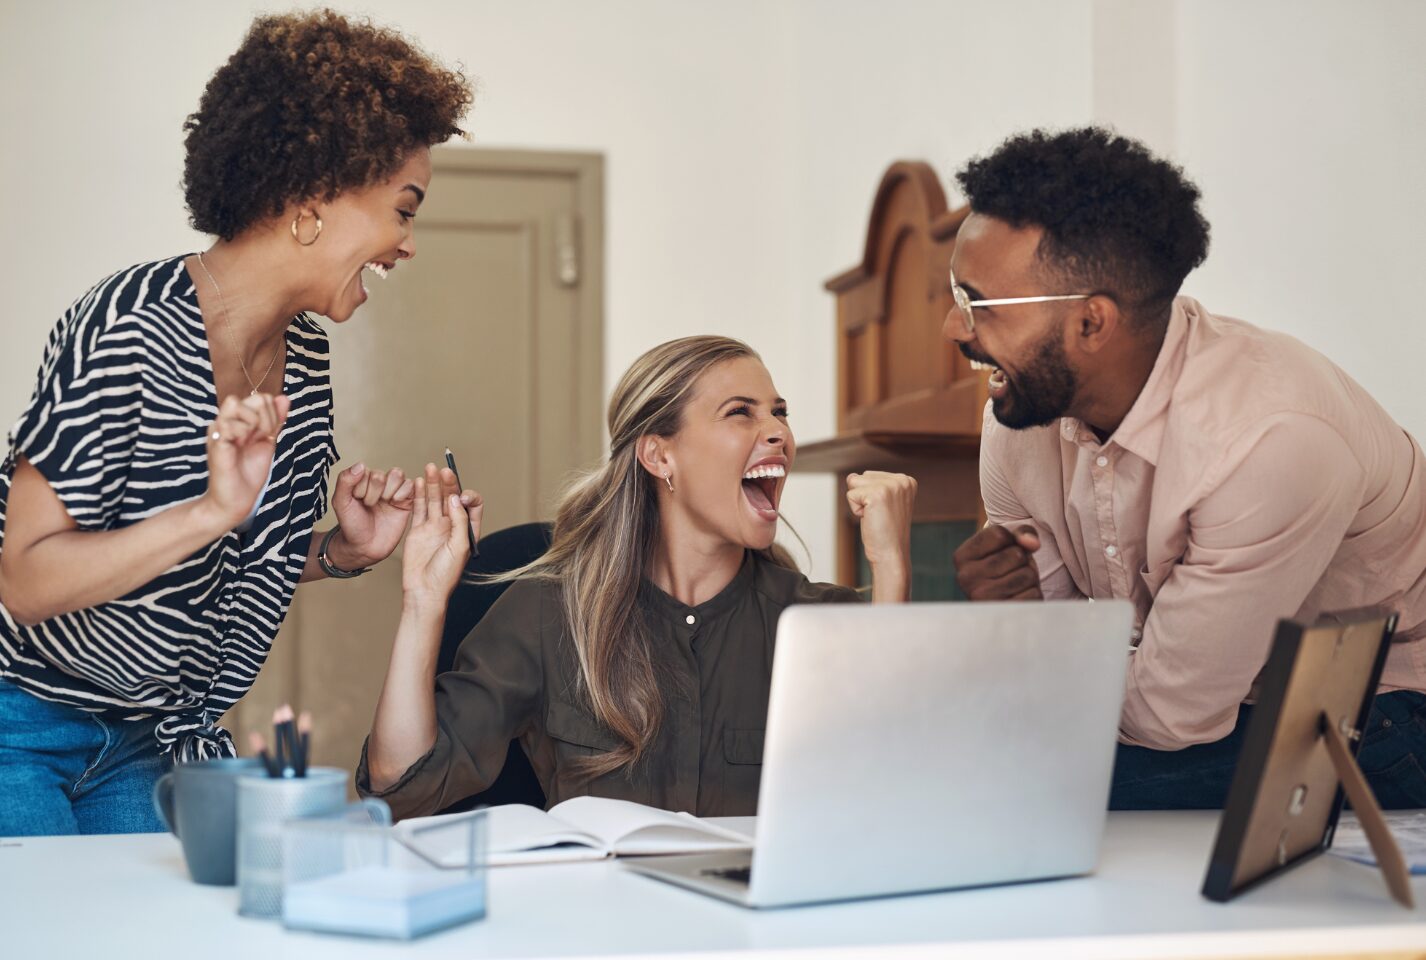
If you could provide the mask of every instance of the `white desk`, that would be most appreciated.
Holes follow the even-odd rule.
[[[882,958],[1043,955],[1060,957],[1293,955],[1426,949],[1426,877],[1414,878],[1418,908],[1411,913],[1390,900],[1377,872],[1325,855],[1225,906],[1198,895],[1217,815],[1193,813],[1111,813],[1099,871],[1087,878],[764,912],[745,910],[624,871],[614,861],[492,869],[488,918],[408,944],[285,932],[280,924],[237,917],[235,888],[199,887],[188,882],[177,841],[167,835],[37,838],[0,846],[0,954],[13,958],[260,958],[264,960],[419,956],[425,958],[565,957],[697,953],[708,960],[724,952],[757,951],[792,958],[867,956]]]

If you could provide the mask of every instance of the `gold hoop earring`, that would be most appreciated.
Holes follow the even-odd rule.
[[[674,486],[671,479],[670,475],[666,473],[662,475],[668,487],[669,492],[672,493],[674,492]]]
[[[303,242],[299,236],[298,225],[304,215],[300,214],[291,222],[291,232],[294,239],[302,246],[310,246],[314,244],[320,236],[323,228],[323,222],[319,216],[313,215],[315,221],[316,229],[314,234],[310,240]]]

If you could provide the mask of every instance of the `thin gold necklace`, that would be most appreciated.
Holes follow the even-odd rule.
[[[217,293],[219,298],[225,328],[232,348],[239,361],[244,376],[250,386],[250,396],[255,394],[271,373],[278,358],[282,353],[285,343],[280,339],[271,359],[261,379],[256,382],[252,380],[232,330],[226,305],[220,287],[207,267],[201,252],[196,255],[200,266]]]

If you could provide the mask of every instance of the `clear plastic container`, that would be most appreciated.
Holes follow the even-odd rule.
[[[486,815],[482,810],[413,829],[385,827],[359,806],[335,816],[288,821],[283,828],[283,923],[286,928],[372,937],[410,939],[486,916]],[[464,867],[442,868],[437,857],[458,845],[469,853]]]

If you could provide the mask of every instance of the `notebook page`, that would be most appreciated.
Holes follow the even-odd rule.
[[[635,855],[664,854],[747,848],[752,845],[751,839],[740,833],[710,824],[686,813],[676,813],[628,801],[590,797],[577,797],[551,808],[550,814],[598,838],[616,854]]]
[[[611,849],[596,836],[533,806],[510,804],[488,808],[486,815],[487,862],[493,866],[513,864],[603,859],[611,855]],[[422,850],[446,867],[455,868],[467,866],[466,836],[459,829],[439,833],[441,846],[433,848],[432,841],[423,838],[420,844]],[[394,828],[409,835],[417,828],[436,824],[465,814],[405,819]]]

